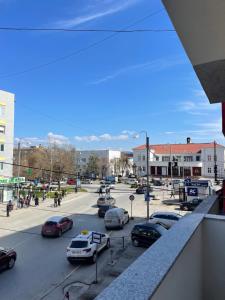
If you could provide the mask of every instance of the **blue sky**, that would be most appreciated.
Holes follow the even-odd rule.
[[[57,143],[71,143],[80,149],[112,148],[128,150],[137,145],[144,143],[144,135],[140,135],[138,139],[133,138],[134,133],[144,130],[148,132],[151,143],[183,143],[188,135],[195,143],[215,140],[222,144],[220,104],[210,105],[175,32],[121,33],[108,38],[112,33],[27,32],[0,31],[1,45],[0,68],[0,89],[16,93],[15,124],[15,137],[23,140],[25,144],[45,143],[49,139]],[[95,28],[118,29],[135,24],[130,29],[174,29],[160,1],[156,0],[78,0],[56,1],[0,0],[0,26],[65,28],[76,29],[91,29]],[[70,56],[53,64],[53,61],[66,56]],[[98,44],[87,49],[93,42]]]

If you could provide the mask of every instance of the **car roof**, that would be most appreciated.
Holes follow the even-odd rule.
[[[166,229],[165,228],[165,227],[161,225],[156,223],[147,222],[145,223],[140,223],[135,225],[134,227],[140,227],[151,228],[158,229],[160,232],[164,232],[168,230]]]
[[[50,221],[54,222],[58,222],[64,217],[60,216],[54,216],[49,218],[48,217],[47,222]]]
[[[96,232],[94,231],[83,230],[81,233],[76,236],[77,237],[72,238],[72,241],[86,240],[87,241],[92,238],[92,233],[94,233]],[[97,232],[96,233],[102,234],[103,233]]]
[[[159,212],[155,212],[150,216],[160,215],[158,214],[163,215],[172,215],[177,217],[181,217],[181,215],[177,213],[173,212],[166,211],[168,212],[164,211],[157,211]]]

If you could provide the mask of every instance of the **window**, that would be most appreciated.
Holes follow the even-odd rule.
[[[162,161],[168,161],[166,162],[170,161],[170,156],[162,156]]]
[[[88,242],[86,241],[79,240],[75,241],[72,241],[70,247],[71,248],[86,248],[88,246]]]
[[[155,156],[155,160],[158,161],[159,161],[159,156]]]
[[[181,156],[176,156],[176,160],[179,162],[181,162]]]
[[[146,167],[142,167],[143,172],[147,171],[146,170]]]
[[[4,151],[4,144],[0,144],[0,151]]]
[[[211,161],[211,157],[212,159],[211,155],[208,155],[208,161]]]
[[[0,162],[0,170],[3,170],[3,162]]]
[[[187,162],[192,162],[193,161],[193,157],[191,156],[184,156],[184,161]]]
[[[210,166],[208,169],[208,173],[212,173],[212,170]]]
[[[6,134],[5,133],[5,126],[4,125],[0,125],[0,133]]]
[[[145,161],[145,156],[142,156],[142,160]]]
[[[196,156],[196,161],[200,161],[201,157],[200,156]]]
[[[0,105],[0,117],[5,117],[5,106],[4,105]]]

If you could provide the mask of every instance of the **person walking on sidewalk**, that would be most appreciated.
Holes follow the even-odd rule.
[[[9,217],[10,215],[11,206],[10,202],[8,202],[6,208],[6,216]]]
[[[61,206],[61,195],[59,195],[57,199],[57,202],[58,206]]]
[[[175,200],[175,196],[174,189],[171,190],[170,198],[172,198],[172,196]]]

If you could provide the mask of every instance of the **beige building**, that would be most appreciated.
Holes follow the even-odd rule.
[[[11,164],[13,163],[13,152],[14,130],[14,94],[4,91],[0,90],[0,177],[12,177],[12,173],[13,167]]]

